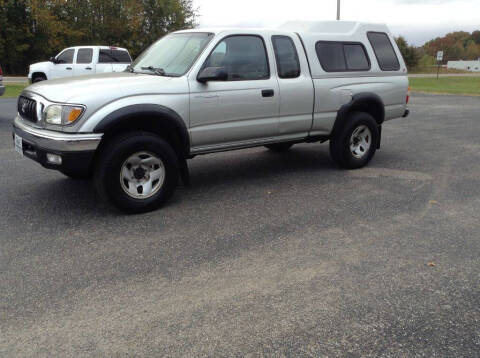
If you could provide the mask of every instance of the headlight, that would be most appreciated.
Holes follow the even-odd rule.
[[[84,108],[80,106],[62,105],[51,105],[46,108],[45,114],[45,122],[49,124],[60,125],[66,125],[71,124],[74,122],[83,114]]]

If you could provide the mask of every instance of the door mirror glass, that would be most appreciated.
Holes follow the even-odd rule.
[[[205,83],[209,81],[226,81],[228,78],[228,74],[223,67],[207,67],[201,71],[197,78],[198,82]]]

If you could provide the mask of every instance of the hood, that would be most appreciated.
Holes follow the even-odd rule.
[[[43,61],[45,62],[40,62],[32,64],[29,66],[31,70],[32,69],[41,68],[45,68],[45,66],[47,66],[51,65],[51,62],[47,61]]]
[[[120,98],[138,95],[151,94],[171,94],[184,93],[188,92],[188,85],[185,77],[165,77],[147,74],[122,72],[110,73],[81,76],[44,81],[36,83],[26,88],[27,91],[35,93],[53,102],[59,102],[89,105],[100,101],[104,104]]]

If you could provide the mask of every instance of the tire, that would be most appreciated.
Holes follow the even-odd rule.
[[[112,139],[103,147],[100,155],[95,164],[94,177],[94,183],[99,195],[123,212],[132,214],[148,212],[157,209],[170,198],[178,184],[179,176],[179,165],[177,155],[169,144],[162,138],[152,133],[146,132],[134,132],[122,134]]]
[[[293,143],[290,143],[286,142],[284,143],[277,143],[266,145],[265,147],[272,151],[277,152],[284,152],[289,150],[293,145]]]
[[[74,171],[72,170],[63,169],[62,168],[61,173],[70,178],[76,180],[86,180],[91,179],[92,176],[91,173],[87,172]]]
[[[372,116],[367,113],[359,112],[352,112],[348,117],[343,126],[336,131],[330,141],[330,154],[334,162],[340,167],[347,169],[357,169],[363,167],[368,164],[373,157],[377,149],[380,136],[378,125]]]
[[[32,83],[35,83],[47,80],[46,76],[42,75],[37,75],[37,77],[36,75],[32,81]]]

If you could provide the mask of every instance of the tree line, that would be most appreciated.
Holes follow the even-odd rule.
[[[415,47],[411,45],[401,36],[396,39],[397,44],[404,58],[409,70],[427,70],[437,64],[436,57],[438,51],[444,51],[444,55],[442,64],[446,64],[448,61],[465,60],[475,60],[480,59],[480,30],[476,30],[471,33],[461,31],[449,33],[443,37],[439,37],[430,41],[419,47]]]
[[[191,0],[5,0],[0,0],[0,63],[6,73],[24,75],[28,70],[28,65],[48,58],[55,55],[64,48],[76,45],[108,45],[128,48],[132,57],[136,57],[143,49],[168,32],[195,26],[197,13]]]

